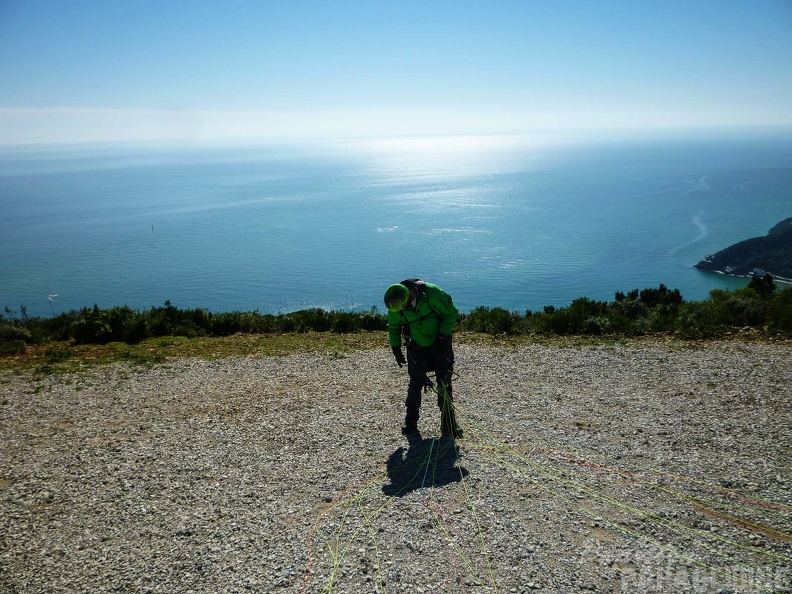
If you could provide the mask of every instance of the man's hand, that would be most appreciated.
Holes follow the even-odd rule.
[[[452,344],[451,335],[439,334],[438,335],[435,341],[434,346],[438,351],[449,357],[452,350]]]
[[[393,354],[400,368],[405,364],[406,364],[406,360],[402,351],[400,347],[392,347]]]
[[[452,339],[451,335],[439,334],[438,335],[433,345],[437,353],[440,353],[446,361],[450,370],[453,366],[453,356]]]

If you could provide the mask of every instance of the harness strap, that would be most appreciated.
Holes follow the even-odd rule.
[[[402,280],[400,284],[406,286],[415,292],[416,296],[416,304],[424,296],[426,287],[424,281],[416,278]],[[404,313],[400,312],[403,334],[406,343],[408,347],[416,347],[419,345],[414,345],[411,335],[410,324],[405,318]],[[442,317],[438,311],[427,300],[427,304],[433,314],[437,317],[439,321],[442,321]],[[428,315],[413,321],[418,322],[427,318],[431,314],[426,314]]]
[[[409,279],[405,279],[399,283],[415,290],[417,296],[416,303],[425,293],[425,285],[424,281],[414,278]],[[434,314],[438,319],[442,320],[442,316],[440,314],[431,304],[427,302],[427,304]]]

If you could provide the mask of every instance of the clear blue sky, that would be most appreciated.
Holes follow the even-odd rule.
[[[245,1],[211,2],[171,0],[0,0],[0,143],[187,137],[418,134],[500,132],[523,132],[537,129],[792,124],[792,0],[461,1]]]

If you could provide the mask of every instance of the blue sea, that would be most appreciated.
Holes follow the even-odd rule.
[[[694,270],[697,261],[737,241],[766,234],[771,226],[792,214],[792,134],[788,131],[730,131],[674,133],[424,137],[287,143],[33,146],[0,148],[0,306],[42,317],[86,306],[148,308],[169,301],[178,308],[279,313],[306,308],[365,310],[379,306],[386,285],[415,276],[445,287],[463,312],[482,305],[521,311],[564,306],[579,296],[612,301],[615,292],[664,285],[679,289],[687,300],[704,300],[713,288],[741,288],[747,281]]]

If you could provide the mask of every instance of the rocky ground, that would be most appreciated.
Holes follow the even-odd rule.
[[[0,593],[192,592],[367,593],[792,592],[792,345],[742,342],[704,343],[638,341],[625,344],[569,347],[457,345],[456,401],[465,436],[454,444],[440,437],[434,394],[425,398],[420,436],[409,441],[400,435],[406,377],[387,350],[218,360],[179,360],[156,366],[110,365],[64,375],[0,373]]]

